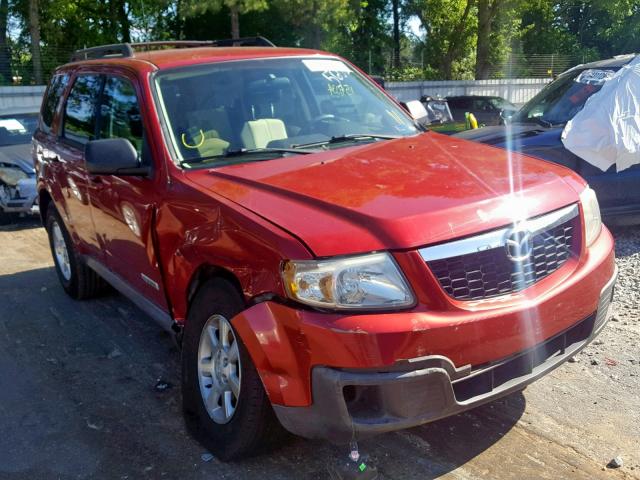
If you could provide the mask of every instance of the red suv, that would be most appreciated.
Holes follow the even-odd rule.
[[[338,441],[415,426],[466,410],[519,389],[556,367],[589,343],[606,323],[616,275],[612,235],[602,226],[595,194],[577,174],[558,165],[422,130],[407,113],[366,75],[336,55],[311,50],[275,48],[261,37],[230,42],[174,42],[112,45],[77,51],[72,62],[57,69],[46,92],[34,141],[41,212],[62,286],[74,299],[90,298],[107,281],[175,335],[182,346],[182,386],[185,418],[200,440],[222,459],[237,458],[257,450],[282,426],[295,434]]]

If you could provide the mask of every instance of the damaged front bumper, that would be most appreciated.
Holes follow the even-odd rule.
[[[444,356],[432,356],[411,360],[387,369],[340,369],[316,366],[312,372],[312,388],[313,402],[310,406],[298,407],[274,405],[275,414],[285,428],[295,434],[309,438],[321,438],[339,442],[349,441],[354,435],[359,437],[413,427],[468,410],[519,390],[554,369],[579,352],[597,336],[607,322],[618,269],[602,290],[597,310],[591,315],[564,331],[527,350],[490,364],[457,368]]]
[[[0,193],[0,210],[9,213],[39,214],[38,197],[36,187],[36,182],[35,178],[20,179],[15,186],[11,187],[4,185],[0,185],[1,192]]]

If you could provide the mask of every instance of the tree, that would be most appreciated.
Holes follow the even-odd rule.
[[[324,41],[350,20],[349,14],[353,11],[353,3],[361,3],[355,0],[274,0],[274,4],[282,15],[282,20],[290,24],[298,33],[301,39],[301,45],[320,50]]]
[[[491,42],[491,35],[494,21],[500,7],[504,2],[504,0],[478,0],[478,21],[477,34],[476,57],[475,79],[484,79],[488,78],[489,68],[489,57]]]
[[[8,0],[0,0],[0,83],[5,82],[11,82],[11,56],[9,48],[7,31],[9,10]]]
[[[519,38],[521,29],[521,13],[526,0],[478,0],[478,19],[476,52],[475,79],[487,79],[492,73],[492,69],[504,61],[512,50],[513,42]]]
[[[43,84],[43,77],[40,44],[41,40],[39,3],[38,0],[29,0],[29,31],[31,39],[31,48],[33,71],[33,79],[36,84]]]
[[[466,76],[463,72],[467,70],[466,64],[472,61],[476,42],[477,19],[475,15],[476,9],[475,0],[410,0],[407,4],[407,13],[416,15],[420,21],[426,33],[425,44],[426,60],[438,70],[442,79]]]
[[[190,0],[187,10],[187,15],[192,15],[200,14],[207,11],[216,12],[224,8],[229,9],[231,30],[231,37],[235,39],[240,37],[240,28],[239,15],[243,14],[265,10],[268,6],[267,0],[206,0],[203,2],[198,2],[195,0]]]
[[[400,66],[400,0],[392,0],[392,7],[393,29],[393,67],[399,70]]]

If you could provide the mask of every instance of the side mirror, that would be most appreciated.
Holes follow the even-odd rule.
[[[516,111],[508,109],[504,109],[500,111],[500,116],[502,119],[505,122],[511,119],[516,112]]]
[[[112,139],[101,139],[88,142],[85,147],[85,161],[87,170],[90,174],[97,175],[115,175],[144,176],[148,175],[150,171],[149,167],[144,167],[140,165],[140,161],[136,150],[129,140],[122,138],[114,138]]]
[[[413,119],[418,121],[427,117],[428,113],[424,105],[418,100],[413,100],[415,101],[410,101],[403,104],[403,105],[409,113]]]

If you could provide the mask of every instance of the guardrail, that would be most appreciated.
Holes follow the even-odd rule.
[[[523,79],[470,80],[466,81],[430,81],[408,82],[387,82],[385,86],[388,92],[400,101],[407,101],[420,99],[424,95],[443,98],[448,96],[469,95],[499,96],[508,100],[517,105],[522,105],[529,100],[550,82],[551,78],[527,78]]]

